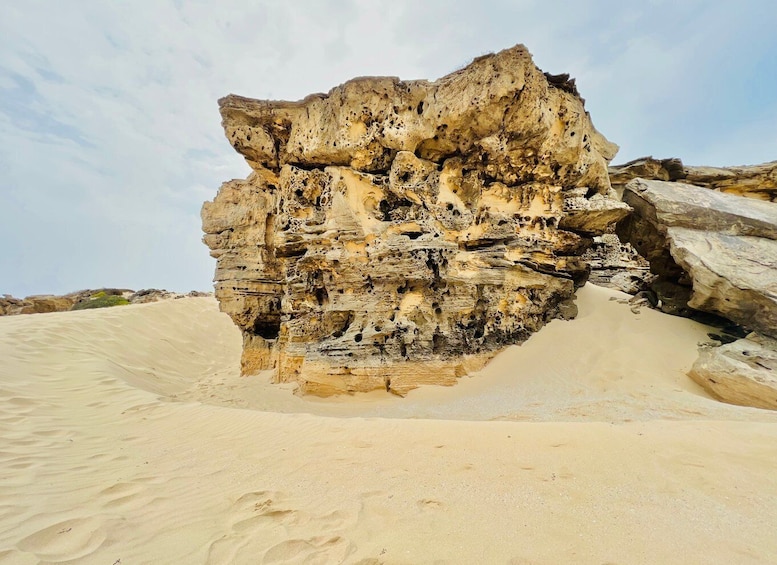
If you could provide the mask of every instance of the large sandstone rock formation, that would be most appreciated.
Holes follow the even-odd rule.
[[[636,178],[648,180],[677,181],[707,188],[730,194],[774,202],[777,202],[777,161],[750,166],[728,167],[685,166],[678,158],[662,159],[655,159],[651,157],[645,157],[620,165],[609,167],[611,183],[616,190],[622,190],[629,181]]]
[[[591,239],[626,214],[628,207],[613,198],[606,165],[618,149],[595,130],[569,77],[545,75],[536,68],[523,45],[499,53],[478,58],[467,67],[437,81],[360,78],[298,102],[259,101],[231,95],[219,101],[226,137],[255,171],[246,179],[224,182],[213,202],[205,203],[202,212],[204,240],[217,260],[215,287],[220,306],[244,332],[243,374],[273,369],[277,381],[298,382],[301,392],[325,394],[382,389],[401,394],[423,383],[452,384],[459,375],[479,365],[502,346],[523,341],[552,317],[568,314],[575,287],[587,280],[588,268],[579,258]]]

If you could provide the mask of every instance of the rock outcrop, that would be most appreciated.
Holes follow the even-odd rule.
[[[614,189],[621,191],[629,181],[638,178],[649,180],[676,181],[712,189],[717,191],[766,201],[777,202],[777,161],[750,166],[726,167],[685,166],[679,158],[655,159],[651,157],[645,157],[624,164],[609,167],[610,178]]]
[[[625,186],[624,201],[634,208],[634,212],[617,226],[620,238],[631,243],[650,263],[651,271],[659,277],[659,284],[654,286],[662,301],[675,304],[679,314],[686,307],[719,315],[747,328],[768,335],[777,335],[777,204],[717,192],[686,184],[636,179]]]
[[[255,171],[245,180],[228,181],[202,210],[204,240],[217,260],[215,287],[220,306],[244,332],[243,374],[273,369],[276,381],[297,382],[302,393],[327,394],[384,389],[399,394],[424,383],[452,384],[458,376],[480,365],[502,346],[523,341],[552,317],[571,315],[570,298],[589,270],[580,257],[592,238],[629,210],[613,197],[606,169],[617,148],[595,130],[569,78],[542,75],[522,45],[477,59],[468,67],[435,81],[401,81],[396,78],[360,78],[298,102],[260,101],[231,95],[219,101],[226,137]]]
[[[48,313],[69,310],[75,302],[71,297],[67,296],[41,295],[35,295],[29,296],[23,299],[15,298],[10,295],[4,295],[0,300],[0,316],[5,315],[27,314],[40,313]]]
[[[698,383],[715,397],[730,404],[777,410],[777,340],[751,333],[747,338],[716,348],[703,349],[689,373],[692,379]]]
[[[627,182],[622,199],[633,208],[633,213],[618,224],[617,231],[622,240],[630,242],[649,261],[651,270],[658,278],[650,286],[663,311],[681,315],[694,316],[700,312],[710,313],[731,321],[752,333],[743,339],[715,348],[703,347],[689,375],[718,399],[729,403],[753,407],[777,409],[777,253],[777,204],[756,198],[741,198],[736,191],[729,193],[683,183],[640,179]],[[676,163],[664,164],[657,170],[655,160],[632,164],[642,174],[658,174],[671,177],[667,171],[677,171]]]
[[[678,182],[678,191],[687,183],[721,192],[761,200],[777,202],[777,161],[758,165],[737,167],[702,167],[686,166],[679,158],[659,159],[644,157],[621,165],[610,166],[608,170],[613,189],[622,197],[627,183],[636,179]],[[663,296],[662,309],[669,313],[687,315],[693,312],[686,307],[690,296],[690,287],[667,284],[666,279],[656,282],[654,277],[642,270],[644,263],[638,256],[634,257],[626,242],[621,243],[617,236],[608,234],[606,239],[596,238],[594,246],[586,254],[585,259],[592,267],[591,282],[633,294],[655,285],[657,292]]]

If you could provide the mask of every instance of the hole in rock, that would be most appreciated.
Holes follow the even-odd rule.
[[[445,344],[445,340],[443,336],[439,333],[435,333],[433,336],[433,353],[438,354],[442,352]]]
[[[269,340],[278,338],[280,331],[280,316],[264,316],[256,320],[253,327],[253,333],[265,339]]]
[[[347,311],[349,312],[340,313],[339,316],[341,316],[340,321],[340,328],[332,333],[334,338],[338,338],[342,337],[349,328],[353,320],[354,316],[352,311]],[[333,315],[338,316],[338,314]]]

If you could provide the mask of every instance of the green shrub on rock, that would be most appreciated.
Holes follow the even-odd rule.
[[[103,293],[97,293],[103,295],[77,303],[72,306],[71,310],[79,310],[110,307],[131,304],[126,298],[116,295],[106,295]]]

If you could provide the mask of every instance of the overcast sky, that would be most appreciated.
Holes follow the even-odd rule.
[[[777,1],[647,0],[483,0],[476,2],[445,0],[265,0],[12,1],[0,0],[0,294],[56,293],[107,286],[180,290],[210,289],[215,264],[201,240],[199,212],[202,202],[213,198],[222,180],[245,177],[250,170],[223,137],[216,100],[229,92],[257,98],[299,99],[312,92],[324,92],[354,76],[377,75],[435,79],[463,66],[474,57],[521,43],[527,45],[541,70],[573,75],[597,128],[621,147],[615,163],[645,155],[681,157],[687,164],[730,165],[777,160]]]

